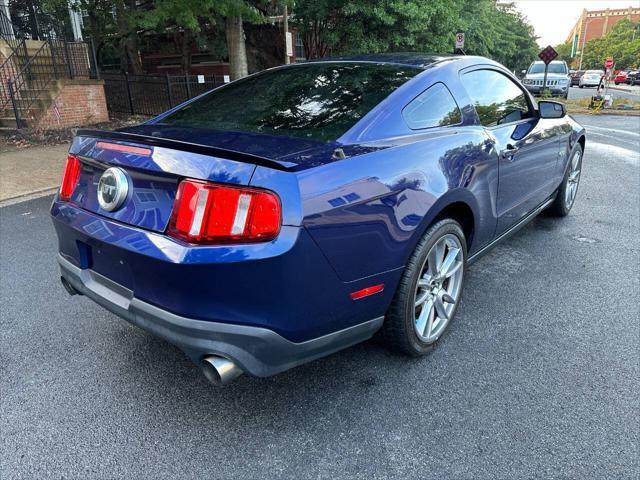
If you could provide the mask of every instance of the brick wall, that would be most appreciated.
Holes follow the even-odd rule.
[[[43,129],[54,129],[78,126],[84,126],[109,121],[104,90],[104,82],[100,80],[63,80],[61,88],[49,107],[34,126]],[[56,105],[59,112],[59,118],[55,111]]]
[[[636,7],[630,7],[628,8],[617,9],[595,10],[591,11],[583,10],[582,14],[572,29],[567,38],[568,43],[573,41],[574,36],[578,35],[580,48],[584,37],[586,42],[595,38],[601,38],[611,31],[614,25],[619,21],[626,18],[634,22],[640,21],[640,8]],[[586,38],[584,36],[586,29]]]

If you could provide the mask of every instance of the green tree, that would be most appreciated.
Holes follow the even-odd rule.
[[[262,22],[265,18],[257,7],[258,2],[239,0],[154,0],[152,8],[142,13],[141,20],[141,25],[150,30],[159,31],[169,28],[178,28],[181,38],[182,67],[185,72],[189,70],[191,65],[191,51],[195,35],[207,29],[211,30],[220,23],[224,24],[227,48],[229,58],[231,78],[236,79],[248,74],[243,25],[243,19],[255,22]]]
[[[606,58],[611,57],[615,60],[615,69],[637,68],[640,64],[640,31],[638,31],[638,23],[634,23],[627,19],[623,19],[616,23],[607,35],[601,38],[593,39],[587,42],[584,48],[582,63],[582,69],[601,69]]]
[[[140,38],[140,11],[135,0],[74,0],[70,2],[66,0],[41,0],[40,4],[44,12],[55,17],[60,24],[65,24],[69,35],[70,31],[69,18],[69,8],[85,13],[83,37],[91,37],[96,48],[98,59],[102,57],[101,53],[106,50],[112,52],[115,57],[120,57],[120,63],[123,68],[134,73],[142,73],[142,67],[138,53]]]
[[[297,26],[302,36],[307,58],[315,58],[330,55],[403,51],[417,51],[429,53],[447,53],[453,50],[455,33],[463,30],[466,34],[466,53],[489,56],[514,69],[527,66],[537,51],[533,29],[511,4],[496,6],[495,0],[461,0],[457,2],[445,0],[355,0],[348,2],[337,0],[297,0],[294,11]]]
[[[376,53],[392,51],[442,51],[446,43],[443,33],[448,27],[450,32],[454,29],[456,13],[450,0],[356,0],[349,2],[337,0],[298,0],[295,5],[294,12],[297,28],[302,36],[306,58],[316,58],[331,55],[363,53]]]
[[[567,62],[567,64],[571,64],[575,60],[575,56],[571,56],[572,46],[572,42],[571,41],[558,45],[553,48],[558,52],[558,59],[563,60]]]

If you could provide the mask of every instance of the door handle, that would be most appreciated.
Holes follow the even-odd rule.
[[[507,160],[512,161],[514,156],[517,152],[519,148],[511,144],[508,144],[505,150],[502,150],[501,154],[503,158],[503,159]]]

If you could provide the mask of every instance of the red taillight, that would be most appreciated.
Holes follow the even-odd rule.
[[[79,179],[81,167],[80,162],[76,156],[69,154],[67,158],[59,193],[60,199],[69,200],[77,184]]]
[[[235,243],[265,241],[275,238],[279,232],[281,224],[281,208],[279,199],[274,193],[259,189],[218,185],[192,180],[184,180],[179,185],[168,231],[169,235],[194,243]]]

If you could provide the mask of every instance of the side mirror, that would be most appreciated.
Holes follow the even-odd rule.
[[[553,101],[539,101],[538,104],[539,114],[540,118],[544,118],[555,119],[564,117],[566,115],[566,111],[565,106],[561,103]]]
[[[523,76],[526,75],[526,70],[522,70],[521,73]]]

